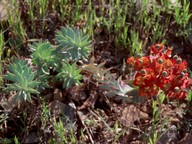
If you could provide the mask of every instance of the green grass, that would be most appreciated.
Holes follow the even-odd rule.
[[[2,78],[3,66],[2,61],[3,63],[3,55],[4,43],[4,39],[3,32],[0,31],[0,84],[1,86],[3,82]]]
[[[8,22],[10,27],[9,30],[11,31],[10,34],[10,40],[9,38],[8,42],[11,48],[16,50],[18,52],[23,43],[27,42],[26,41],[27,36],[26,31],[23,25],[23,19],[22,21],[21,16],[19,10],[19,3],[15,0],[10,0],[10,1],[5,3],[8,8],[7,7],[8,11],[8,16],[9,14]]]
[[[99,30],[103,29],[107,30],[106,34],[108,34],[110,41],[114,41],[116,46],[117,50],[121,47],[134,49],[133,44],[129,42],[132,35],[138,35],[138,40],[143,42],[144,45],[149,45],[156,42],[168,41],[170,34],[179,37],[187,37],[189,30],[185,28],[187,28],[188,22],[191,16],[189,9],[189,2],[185,0],[182,6],[180,1],[177,1],[177,5],[167,1],[161,1],[161,4],[156,2],[152,3],[148,0],[133,2],[132,0],[126,1],[125,0],[121,1],[120,0],[107,2],[103,0],[101,0],[97,3],[91,0],[87,1],[77,0],[73,1],[63,0],[55,0],[51,2],[47,0],[41,0],[37,2],[26,0],[25,2],[26,8],[21,6],[16,0],[10,0],[8,5],[9,13],[9,18],[8,20],[10,28],[12,38],[10,41],[10,46],[18,45],[18,47],[29,39],[37,37],[37,33],[43,36],[45,32],[50,30],[50,23],[54,24],[53,16],[57,17],[61,25],[77,25],[84,29],[83,31],[93,36],[93,40],[95,34],[100,34]],[[27,22],[23,15],[26,10],[28,17],[29,15]],[[168,33],[167,30],[169,29],[173,29],[173,32]],[[26,31],[30,31],[30,34],[27,34]],[[175,29],[179,29],[179,32],[175,30]],[[176,27],[174,29],[170,27]],[[135,34],[131,33],[135,31]],[[58,24],[56,22],[55,26]]]

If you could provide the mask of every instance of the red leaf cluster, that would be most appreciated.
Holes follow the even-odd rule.
[[[165,51],[165,46],[162,44],[156,44],[150,47],[150,55],[141,57],[139,56],[135,57],[131,57],[127,59],[127,63],[133,66],[137,72],[133,83],[134,85],[139,87],[139,95],[142,96],[146,96],[148,97],[157,95],[157,94],[160,89],[164,91],[169,97],[176,98],[185,98],[187,94],[187,90],[190,86],[191,80],[188,76],[187,69],[187,63],[177,56],[172,57],[171,54],[172,49],[168,47]]]

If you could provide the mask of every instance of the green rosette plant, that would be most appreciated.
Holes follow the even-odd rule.
[[[37,65],[37,66],[41,67],[45,65],[48,67],[52,67],[54,65],[55,61],[55,56],[53,46],[49,43],[51,42],[46,41],[44,42],[40,41],[37,43],[32,44],[34,45],[30,45],[30,49],[32,52],[32,54],[31,55],[33,64]]]
[[[8,91],[16,91],[15,99],[21,102],[22,101],[27,101],[25,100],[31,101],[31,94],[39,94],[39,93],[36,89],[36,87],[38,87],[40,83],[39,81],[35,80],[36,74],[37,74],[36,71],[34,73],[32,68],[28,66],[27,61],[23,60],[15,59],[14,62],[7,67],[8,71],[6,75],[2,76],[4,77],[4,79],[8,80],[13,83],[6,84],[7,87],[3,90]]]
[[[74,62],[72,65],[68,62],[65,62],[59,70],[58,72],[60,72],[56,75],[56,79],[63,82],[63,88],[67,89],[71,87],[76,84],[76,85],[80,85],[80,80],[82,79],[82,75],[80,74],[81,70],[79,69],[78,68]]]
[[[65,60],[69,60],[74,61],[82,59],[83,60],[87,60],[87,59],[90,54],[91,50],[91,43],[89,40],[89,39],[88,35],[83,35],[82,31],[74,27],[70,28],[71,27],[62,27],[61,30],[56,32],[56,41],[58,45],[58,46],[56,49],[56,53],[62,61]]]
[[[33,65],[37,66],[37,78],[41,81],[41,85],[39,85],[39,89],[44,89],[50,86],[48,84],[48,80],[50,77],[50,68],[54,68],[52,67],[56,66],[55,51],[50,43],[51,42],[45,41],[46,42],[39,41],[38,43],[34,43],[31,45],[30,46],[30,50],[32,51],[31,58],[32,56],[32,61]]]

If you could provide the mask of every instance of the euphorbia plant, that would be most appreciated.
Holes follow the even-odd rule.
[[[47,41],[44,42],[40,41],[37,43],[33,43],[30,47],[32,54],[31,53],[32,61],[33,65],[37,66],[38,77],[37,77],[41,82],[40,88],[43,89],[49,86],[48,84],[48,80],[54,83],[56,83],[59,81],[63,83],[63,88],[67,89],[73,86],[74,85],[79,85],[82,78],[81,71],[75,63],[79,60],[87,60],[91,51],[91,42],[88,35],[84,35],[81,30],[78,29],[74,27],[70,28],[71,27],[62,27],[61,30],[56,31],[56,36],[55,40],[57,45],[53,46]],[[54,75],[53,74],[52,76],[50,72],[51,70]]]
[[[16,59],[15,58],[14,63],[11,64],[7,67],[8,71],[8,72],[5,76],[4,74],[4,79],[11,81],[13,83],[7,84],[6,85],[7,87],[3,90],[8,91],[16,91],[15,99],[21,102],[24,100],[32,101],[31,100],[31,94],[39,94],[39,92],[35,89],[39,86],[40,82],[36,80],[35,81],[36,74],[37,76],[37,71],[34,71],[34,73],[32,68],[28,66],[27,61],[23,60]]]
[[[57,45],[53,45],[47,41],[34,43],[30,46],[32,62],[32,66],[29,66],[26,60],[21,60],[17,59],[11,64],[7,68],[7,72],[3,77],[11,83],[6,84],[5,91],[16,91],[15,98],[21,102],[26,100],[30,101],[32,100],[31,95],[38,95],[44,90],[49,87],[54,86],[61,87],[55,83],[63,83],[63,88],[67,90],[68,89],[75,85],[79,85],[82,78],[81,71],[80,67],[75,63],[79,60],[87,60],[92,49],[91,42],[88,35],[84,35],[81,30],[74,27],[70,28],[71,27],[63,27],[60,31],[58,30],[56,34],[56,38],[55,40]]]
[[[168,46],[167,50],[163,44],[156,44],[150,47],[150,55],[141,57],[142,56],[132,57],[131,57],[127,59],[127,63],[133,66],[137,72],[136,73],[135,78],[133,82],[134,85],[139,87],[139,95],[142,96],[148,96],[148,97],[152,96],[157,95],[159,90],[163,90],[169,97],[176,98],[185,98],[187,94],[187,90],[190,86],[191,80],[188,76],[187,69],[187,62],[182,60],[181,58],[176,55],[172,58],[171,52],[173,51]]]

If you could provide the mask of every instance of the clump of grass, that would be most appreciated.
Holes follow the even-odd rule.
[[[161,133],[162,133],[165,125],[166,124],[165,121],[166,123],[166,118],[162,118],[161,116],[162,112],[161,108],[160,108],[166,97],[166,96],[161,90],[158,95],[157,100],[152,100],[153,115],[152,118],[152,125],[151,129],[149,133],[149,143],[152,144],[157,143],[160,135],[158,134]],[[159,124],[161,126],[160,129],[158,128]]]
[[[111,1],[107,2],[102,0],[95,2],[90,0],[85,2],[81,0],[77,0],[73,2],[66,0],[53,1],[43,0],[37,2],[25,0],[29,9],[27,10],[30,21],[30,26],[27,28],[24,25],[22,21],[27,21],[21,17],[19,10],[20,7],[18,2],[16,0],[12,0],[7,4],[10,8],[10,16],[8,20],[10,25],[10,29],[12,33],[12,36],[18,39],[12,46],[19,43],[25,42],[29,37],[26,33],[26,29],[32,30],[33,36],[37,37],[37,33],[39,33],[42,28],[41,36],[45,32],[50,30],[50,23],[54,26],[55,21],[51,18],[49,18],[49,14],[57,15],[59,20],[61,24],[74,25],[80,26],[84,32],[88,33],[94,40],[94,35],[100,35],[100,30],[104,29],[105,33],[109,38],[109,43],[115,42],[115,46],[117,49],[123,47],[124,49],[133,48],[134,52],[134,48],[130,42],[132,35],[138,35],[138,41],[143,41],[144,49],[146,46],[144,45],[151,45],[152,43],[168,41],[170,34],[174,36],[185,37],[185,39],[189,32],[187,28],[188,23],[191,17],[189,10],[190,3],[185,0],[181,5],[181,1],[175,1],[176,4],[166,1],[156,2],[158,1],[140,0],[135,2],[131,0],[127,1],[123,0]],[[179,31],[175,31],[172,27],[177,27]],[[41,28],[36,24],[42,25]],[[14,8],[14,14],[12,13]],[[172,31],[168,29],[173,29]]]
[[[17,0],[11,0],[7,2],[6,3],[6,4],[9,10],[8,11],[9,18],[8,19],[10,35],[11,36],[9,40],[8,41],[11,48],[16,50],[18,53],[19,51],[19,50],[23,43],[27,42],[26,41],[27,36],[26,31],[23,24],[23,19],[22,21],[21,16],[19,11],[20,7],[19,9],[19,2],[18,4]],[[16,46],[16,49],[15,48]]]
[[[3,55],[4,42],[4,38],[3,33],[4,32],[0,31],[0,62],[1,60],[0,65],[0,84],[1,86],[3,82],[2,75],[3,70],[2,68],[3,64],[2,66],[3,57],[2,53]]]

